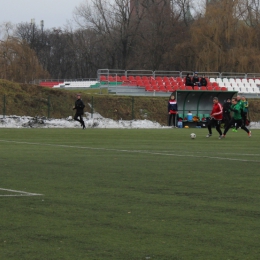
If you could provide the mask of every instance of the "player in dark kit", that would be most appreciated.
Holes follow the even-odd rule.
[[[237,127],[241,127],[246,133],[247,131],[248,137],[251,137],[251,133],[244,124],[242,119],[241,110],[241,106],[238,102],[237,98],[233,98],[232,100],[232,104],[230,108],[230,110],[234,112],[233,116],[229,123],[226,127],[222,136],[220,137],[223,138],[226,136],[226,135],[228,131],[231,127],[232,125],[236,125]]]
[[[231,103],[231,99],[230,101],[229,97],[223,105],[223,119],[225,126],[226,127],[229,123],[231,119],[230,111]]]
[[[216,129],[219,134],[219,139],[221,139],[222,133],[221,129],[220,128],[223,115],[223,110],[222,105],[218,102],[218,98],[216,97],[214,97],[213,100],[213,106],[212,111],[210,115],[210,119],[208,123],[208,128],[209,134],[205,137],[211,137],[212,135],[212,126],[216,125]]]
[[[80,94],[77,94],[77,100],[75,102],[75,107],[74,105],[73,110],[76,110],[75,117],[74,115],[74,120],[79,121],[81,125],[84,130],[86,128],[82,116],[84,113],[84,108],[85,106],[82,100],[81,101],[81,97]],[[79,120],[78,118],[79,116]]]

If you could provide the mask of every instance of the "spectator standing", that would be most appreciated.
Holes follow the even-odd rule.
[[[212,126],[215,126],[217,131],[219,134],[219,139],[221,139],[222,133],[221,128],[220,130],[221,123],[223,116],[223,110],[222,106],[219,102],[217,97],[214,97],[213,100],[213,106],[212,111],[210,115],[210,118],[208,122],[208,128],[209,134],[205,137],[211,137],[212,135]]]
[[[75,102],[75,106],[74,104],[73,110],[76,110],[75,117],[74,115],[74,120],[79,121],[81,125],[84,130],[86,128],[82,116],[84,113],[84,108],[85,106],[81,98],[81,95],[79,94],[77,94],[77,100]]]
[[[177,129],[176,124],[176,116],[178,113],[178,107],[177,102],[174,95],[171,95],[171,96],[168,102],[168,113],[169,115],[168,124],[170,127],[173,123],[173,127],[176,127]]]

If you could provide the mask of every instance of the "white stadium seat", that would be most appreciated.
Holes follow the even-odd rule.
[[[260,93],[260,89],[258,87],[254,87],[254,92],[256,93]]]
[[[244,85],[248,90],[252,88],[250,84],[251,83],[244,83]]]
[[[237,78],[234,80],[238,83],[241,83],[241,79]]]
[[[211,78],[209,79],[211,83],[216,82],[215,78]]]
[[[244,84],[241,82],[237,82],[238,87],[240,88],[244,87]]]
[[[239,93],[240,90],[238,86],[237,86],[233,87],[234,92],[235,91],[238,91]]]
[[[223,83],[229,82],[228,78],[224,78],[222,79]]]
[[[255,93],[255,89],[250,86],[247,88],[248,92],[249,93]]]
[[[222,83],[223,82],[221,78],[216,78],[216,82],[218,83]]]
[[[58,85],[55,85],[54,88],[88,88],[92,85],[94,85],[98,82],[96,81],[67,81]]]
[[[229,87],[233,87],[233,83],[232,85],[230,82],[226,82],[225,81],[224,86],[228,88]]]
[[[243,93],[248,93],[248,90],[244,87],[240,87],[240,92]]]

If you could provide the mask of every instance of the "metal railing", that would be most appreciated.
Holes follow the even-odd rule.
[[[185,77],[188,73],[192,76],[194,75],[195,71],[168,71],[154,70],[156,71],[148,70],[125,70],[103,69],[99,69],[97,72],[97,77],[99,81],[101,76],[150,76],[154,77],[159,76],[164,77]],[[260,73],[248,73],[226,72],[216,72],[200,71],[196,71],[196,73],[200,76],[204,75],[209,78],[238,78],[243,79],[243,78],[247,79],[251,78],[255,79],[256,78],[260,78]]]

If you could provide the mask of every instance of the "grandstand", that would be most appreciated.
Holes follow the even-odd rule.
[[[97,74],[98,76],[96,80],[78,80],[46,81],[41,81],[39,85],[46,87],[72,89],[95,88],[108,88],[109,93],[121,95],[129,95],[168,96],[170,92],[180,91],[193,91],[236,92],[244,95],[248,97],[258,97],[260,93],[260,75],[254,74],[230,73],[208,72],[198,72],[199,75],[206,74],[207,87],[202,87],[196,86],[193,88],[185,85],[185,78],[186,72],[193,76],[193,72],[167,71],[134,70],[124,71],[126,70],[118,70],[100,69]]]

